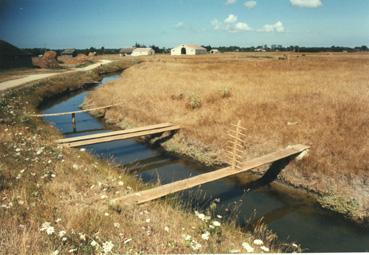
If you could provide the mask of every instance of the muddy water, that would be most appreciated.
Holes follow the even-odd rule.
[[[178,194],[179,198],[185,203],[195,208],[205,210],[214,199],[220,200],[216,211],[225,218],[233,217],[241,226],[246,226],[249,218],[253,215],[257,218],[263,217],[269,228],[278,234],[280,240],[300,243],[306,252],[330,252],[369,251],[369,230],[362,228],[347,221],[342,217],[333,214],[319,208],[315,203],[304,196],[294,194],[282,190],[275,184],[264,186],[251,190],[240,184],[236,178],[229,178],[220,181],[216,181]],[[141,143],[135,140],[125,140],[87,146],[87,150],[101,157],[113,160],[127,167],[141,179],[145,182],[155,182],[159,181],[163,184],[204,173],[211,170],[196,162],[171,155],[159,148],[153,148],[146,144]],[[67,137],[109,131],[104,124],[87,113],[77,114],[77,128],[73,130],[70,116],[44,118],[47,122],[56,127]],[[42,113],[48,113],[62,112],[78,110],[88,91],[84,91],[52,102],[42,108]],[[100,86],[111,80],[117,79],[119,75],[115,74],[107,76],[101,81]]]

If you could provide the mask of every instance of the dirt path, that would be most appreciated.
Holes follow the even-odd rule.
[[[25,77],[17,79],[7,81],[3,82],[0,83],[0,91],[5,91],[5,90],[20,86],[30,82],[38,80],[57,75],[62,74],[81,71],[88,71],[96,68],[100,66],[101,65],[107,64],[113,62],[110,60],[100,60],[98,63],[92,64],[88,66],[80,68],[76,68],[68,71],[55,73],[50,73],[38,74],[28,75]]]

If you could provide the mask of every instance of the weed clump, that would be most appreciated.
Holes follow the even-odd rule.
[[[191,95],[187,97],[186,105],[185,105],[187,109],[192,109],[192,110],[196,109],[201,108],[202,104],[201,98],[198,96],[194,94],[191,94]]]
[[[229,87],[224,87],[221,91],[221,97],[223,98],[227,98],[231,97],[231,91]]]

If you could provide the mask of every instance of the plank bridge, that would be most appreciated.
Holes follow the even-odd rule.
[[[114,104],[98,107],[81,110],[76,111],[64,112],[57,113],[41,114],[32,114],[29,116],[34,117],[58,117],[62,116],[71,115],[71,119],[72,123],[73,131],[76,132],[76,114],[79,114],[87,112],[91,112],[99,110],[106,109],[113,107],[115,107],[122,104],[123,103],[118,103]]]
[[[140,204],[160,198],[165,196],[171,194],[198,186],[210,182],[225,178],[230,176],[239,174],[262,166],[267,165],[279,160],[299,155],[301,153],[309,149],[309,147],[304,145],[292,145],[285,148],[248,161],[242,161],[244,149],[243,138],[246,135],[241,132],[246,130],[241,126],[239,121],[236,125],[232,125],[236,128],[228,132],[230,139],[227,149],[227,163],[231,166],[192,177],[156,187],[146,190],[133,193],[110,200],[112,206]]]
[[[180,125],[175,125],[171,123],[164,123],[142,127],[123,130],[115,131],[108,132],[82,136],[67,138],[56,140],[56,143],[64,145],[70,147],[77,147],[95,144],[115,141],[136,138],[144,136],[153,135],[159,134],[167,132],[172,132],[176,131],[180,129]]]
[[[200,185],[234,175],[236,175],[274,162],[291,156],[297,155],[310,148],[304,145],[295,145],[254,159],[239,164],[237,168],[233,168],[232,166],[224,168],[182,180],[177,181],[150,189],[130,194],[110,200],[111,205],[128,205],[141,204],[150,201],[181,191]]]

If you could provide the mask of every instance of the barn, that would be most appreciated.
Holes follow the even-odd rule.
[[[61,55],[67,56],[74,57],[77,55],[76,49],[72,48],[68,48],[70,49],[65,49],[65,50],[61,52]]]
[[[32,67],[32,59],[31,55],[26,52],[7,42],[2,40],[0,40],[0,69],[18,68],[21,67]]]
[[[132,54],[133,50],[135,49],[133,48],[121,48],[119,52],[120,56],[127,56],[131,54]]]
[[[151,48],[136,48],[132,51],[131,56],[141,56],[154,55],[155,53],[155,51]]]
[[[171,55],[194,55],[207,54],[207,50],[205,48],[198,45],[192,44],[181,44],[183,45],[179,45],[171,50]]]
[[[218,54],[221,52],[217,49],[211,49],[210,52],[210,54]]]

